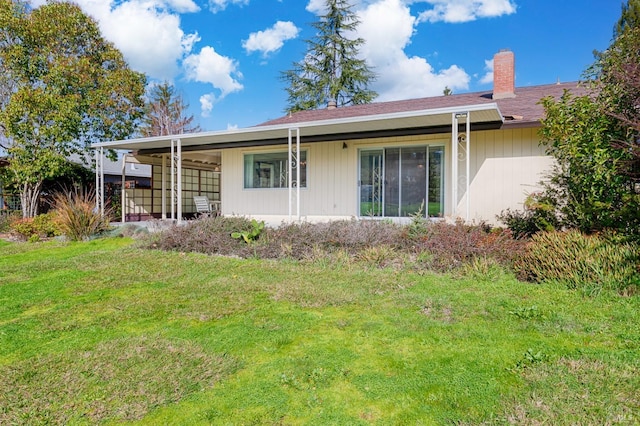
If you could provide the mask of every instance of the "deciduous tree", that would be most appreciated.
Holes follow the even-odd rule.
[[[174,86],[165,81],[164,83],[157,85],[151,87],[146,104],[146,111],[140,128],[140,132],[144,137],[155,136],[174,135],[186,133],[193,133],[201,130],[200,126],[193,124],[194,119],[193,115],[188,115],[186,112],[189,106],[184,100],[182,96],[176,93]]]
[[[11,177],[20,189],[23,214],[27,218],[37,214],[39,194],[44,180],[57,175],[63,168],[68,155],[85,150],[92,142],[126,138],[134,131],[136,123],[143,113],[144,75],[130,70],[119,51],[102,37],[96,22],[82,12],[78,5],[66,2],[51,2],[33,10],[20,1],[0,0],[0,64],[4,73],[3,88],[7,95],[0,112],[0,123],[4,137],[4,147],[9,157]]]
[[[307,42],[308,49],[304,59],[294,64],[292,69],[283,73],[282,78],[287,83],[288,103],[287,111],[293,112],[301,110],[317,109],[332,102],[337,106],[369,103],[378,95],[367,86],[375,79],[375,75],[367,65],[365,60],[358,57],[359,48],[365,41],[360,38],[349,38],[354,34],[359,22],[348,0],[326,0],[325,7],[326,13],[320,16],[320,20],[312,24],[317,32],[316,36]]]

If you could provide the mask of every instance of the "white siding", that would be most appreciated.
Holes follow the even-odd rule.
[[[495,222],[495,216],[506,208],[519,209],[528,194],[539,189],[538,183],[553,162],[538,145],[537,128],[472,132],[471,139],[470,219]],[[452,177],[451,172],[451,134],[409,136],[347,141],[347,148],[343,148],[343,141],[302,144],[302,149],[307,150],[307,187],[301,189],[301,217],[311,220],[357,217],[358,213],[358,154],[360,149],[380,147],[432,145],[445,146],[445,214],[451,216]],[[222,212],[226,215],[242,215],[269,218],[287,218],[289,202],[287,189],[243,189],[243,154],[276,151],[287,151],[287,146],[277,147],[229,149],[222,151]],[[462,217],[466,211],[465,195],[463,193],[457,211]]]

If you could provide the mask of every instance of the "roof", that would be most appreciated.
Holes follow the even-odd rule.
[[[240,129],[143,138],[127,140],[105,142],[93,144],[94,148],[126,149],[136,150],[139,155],[167,153],[173,141],[180,140],[181,151],[201,151],[237,147],[276,145],[287,144],[290,130],[297,129],[303,142],[310,142],[344,140],[389,134],[416,134],[428,132],[435,133],[450,132],[453,114],[470,112],[470,126],[482,126],[482,128],[498,128],[502,125],[503,117],[494,102],[480,105],[462,105],[445,108],[393,112],[381,114],[371,114],[364,116],[341,117],[291,123],[264,125]]]
[[[97,143],[94,147],[133,150],[142,155],[168,153],[172,142],[179,139],[182,151],[203,151],[235,147],[261,146],[287,144],[290,129],[298,129],[303,142],[342,140],[371,137],[451,132],[452,114],[469,112],[472,130],[538,126],[545,112],[539,102],[545,96],[560,97],[566,89],[578,94],[584,91],[577,82],[567,83],[516,88],[516,97],[494,100],[490,92],[480,92],[397,101],[373,103],[362,105],[298,112],[248,128],[167,136],[162,136]]]
[[[479,105],[495,103],[506,120],[504,126],[530,125],[539,123],[544,114],[544,109],[539,103],[542,98],[549,96],[559,98],[567,90],[582,93],[586,90],[577,82],[570,82],[515,88],[516,97],[494,100],[491,91],[457,94],[446,96],[439,96],[405,100],[373,103],[339,108],[301,111],[262,123],[262,126],[280,125],[321,120],[328,120],[349,117],[360,117],[373,115],[441,108],[469,105]]]

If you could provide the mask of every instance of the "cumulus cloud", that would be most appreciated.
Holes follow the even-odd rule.
[[[442,21],[450,23],[459,23],[472,21],[481,18],[496,17],[515,13],[516,9],[515,3],[511,0],[414,0],[414,2],[426,2],[432,5],[432,9],[423,12],[418,16],[419,21],[437,22]]]
[[[214,13],[216,13],[225,9],[226,9],[227,5],[231,4],[243,6],[241,5],[247,5],[249,2],[249,0],[209,0],[208,5],[209,3],[209,9]]]
[[[75,0],[84,11],[96,19],[105,38],[113,43],[120,50],[131,67],[146,74],[153,79],[164,80],[172,80],[180,71],[179,61],[192,50],[192,46],[200,39],[197,33],[186,34],[181,28],[179,13],[192,13],[201,10],[193,0],[130,0],[126,1],[104,0]],[[32,5],[37,6],[45,2],[42,0],[32,0]]]
[[[418,20],[411,13],[406,3],[401,0],[381,0],[370,4],[359,12],[361,23],[358,29],[358,35],[366,41],[360,52],[367,60],[379,77],[371,87],[379,93],[378,101],[383,101],[440,95],[447,86],[455,91],[468,89],[470,77],[463,69],[456,65],[452,65],[445,69],[435,70],[424,58],[416,56],[408,57],[404,50],[411,40]]]
[[[296,38],[300,31],[292,22],[277,21],[271,28],[253,33],[250,34],[248,39],[241,44],[248,54],[256,51],[262,52],[265,56],[280,49],[283,45],[285,40]]]
[[[199,100],[200,100],[201,110],[201,115],[204,117],[208,117],[213,109],[216,100],[215,95],[216,94],[211,93],[210,94],[206,94],[201,96]]]
[[[484,76],[480,78],[479,82],[482,84],[489,84],[493,83],[494,75],[494,63],[493,59],[489,59],[491,60],[485,60],[485,74]]]
[[[186,76],[188,80],[204,83],[208,83],[219,89],[220,93],[217,99],[218,100],[229,94],[243,89],[243,85],[238,82],[236,78],[242,78],[242,74],[238,70],[237,62],[228,57],[223,56],[218,53],[209,45],[201,49],[200,53],[190,55],[185,59],[183,64],[186,72]],[[207,100],[212,101],[216,99],[208,96]]]

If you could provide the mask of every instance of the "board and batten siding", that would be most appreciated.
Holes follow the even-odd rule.
[[[540,182],[552,168],[553,158],[545,155],[544,147],[539,146],[538,128],[523,128],[494,131],[473,132],[471,140],[470,220],[478,221],[482,220],[496,224],[496,216],[507,208],[521,210],[527,195],[541,190]],[[466,212],[466,201],[464,197],[458,207],[458,213]]]
[[[470,220],[495,222],[495,216],[506,208],[521,209],[527,195],[540,189],[538,184],[552,165],[552,159],[544,154],[544,149],[539,146],[536,127],[505,130],[480,131],[471,133],[470,182]],[[300,214],[303,219],[313,221],[358,217],[358,158],[360,150],[369,149],[408,146],[445,146],[445,215],[452,218],[451,134],[439,134],[354,140],[346,141],[347,148],[343,147],[343,141],[331,142],[320,142],[305,144],[302,137],[301,149],[307,151],[307,187],[300,190]],[[244,189],[244,153],[287,152],[287,145],[271,147],[226,149],[222,151],[222,214],[257,217],[276,224],[288,217],[289,206],[288,189]],[[460,192],[457,214],[464,217],[466,211],[466,194]],[[460,172],[464,173],[464,163],[460,162]]]
[[[304,218],[321,216],[328,219],[354,216],[357,208],[357,183],[356,179],[357,165],[356,151],[343,148],[343,142],[327,142],[323,143],[301,144],[301,150],[306,151],[307,171],[307,187],[300,189],[300,215]],[[222,212],[226,215],[242,215],[259,217],[270,216],[284,217],[289,214],[289,192],[287,188],[269,188],[244,189],[244,155],[254,153],[287,152],[287,145],[273,147],[230,149],[222,151]]]

